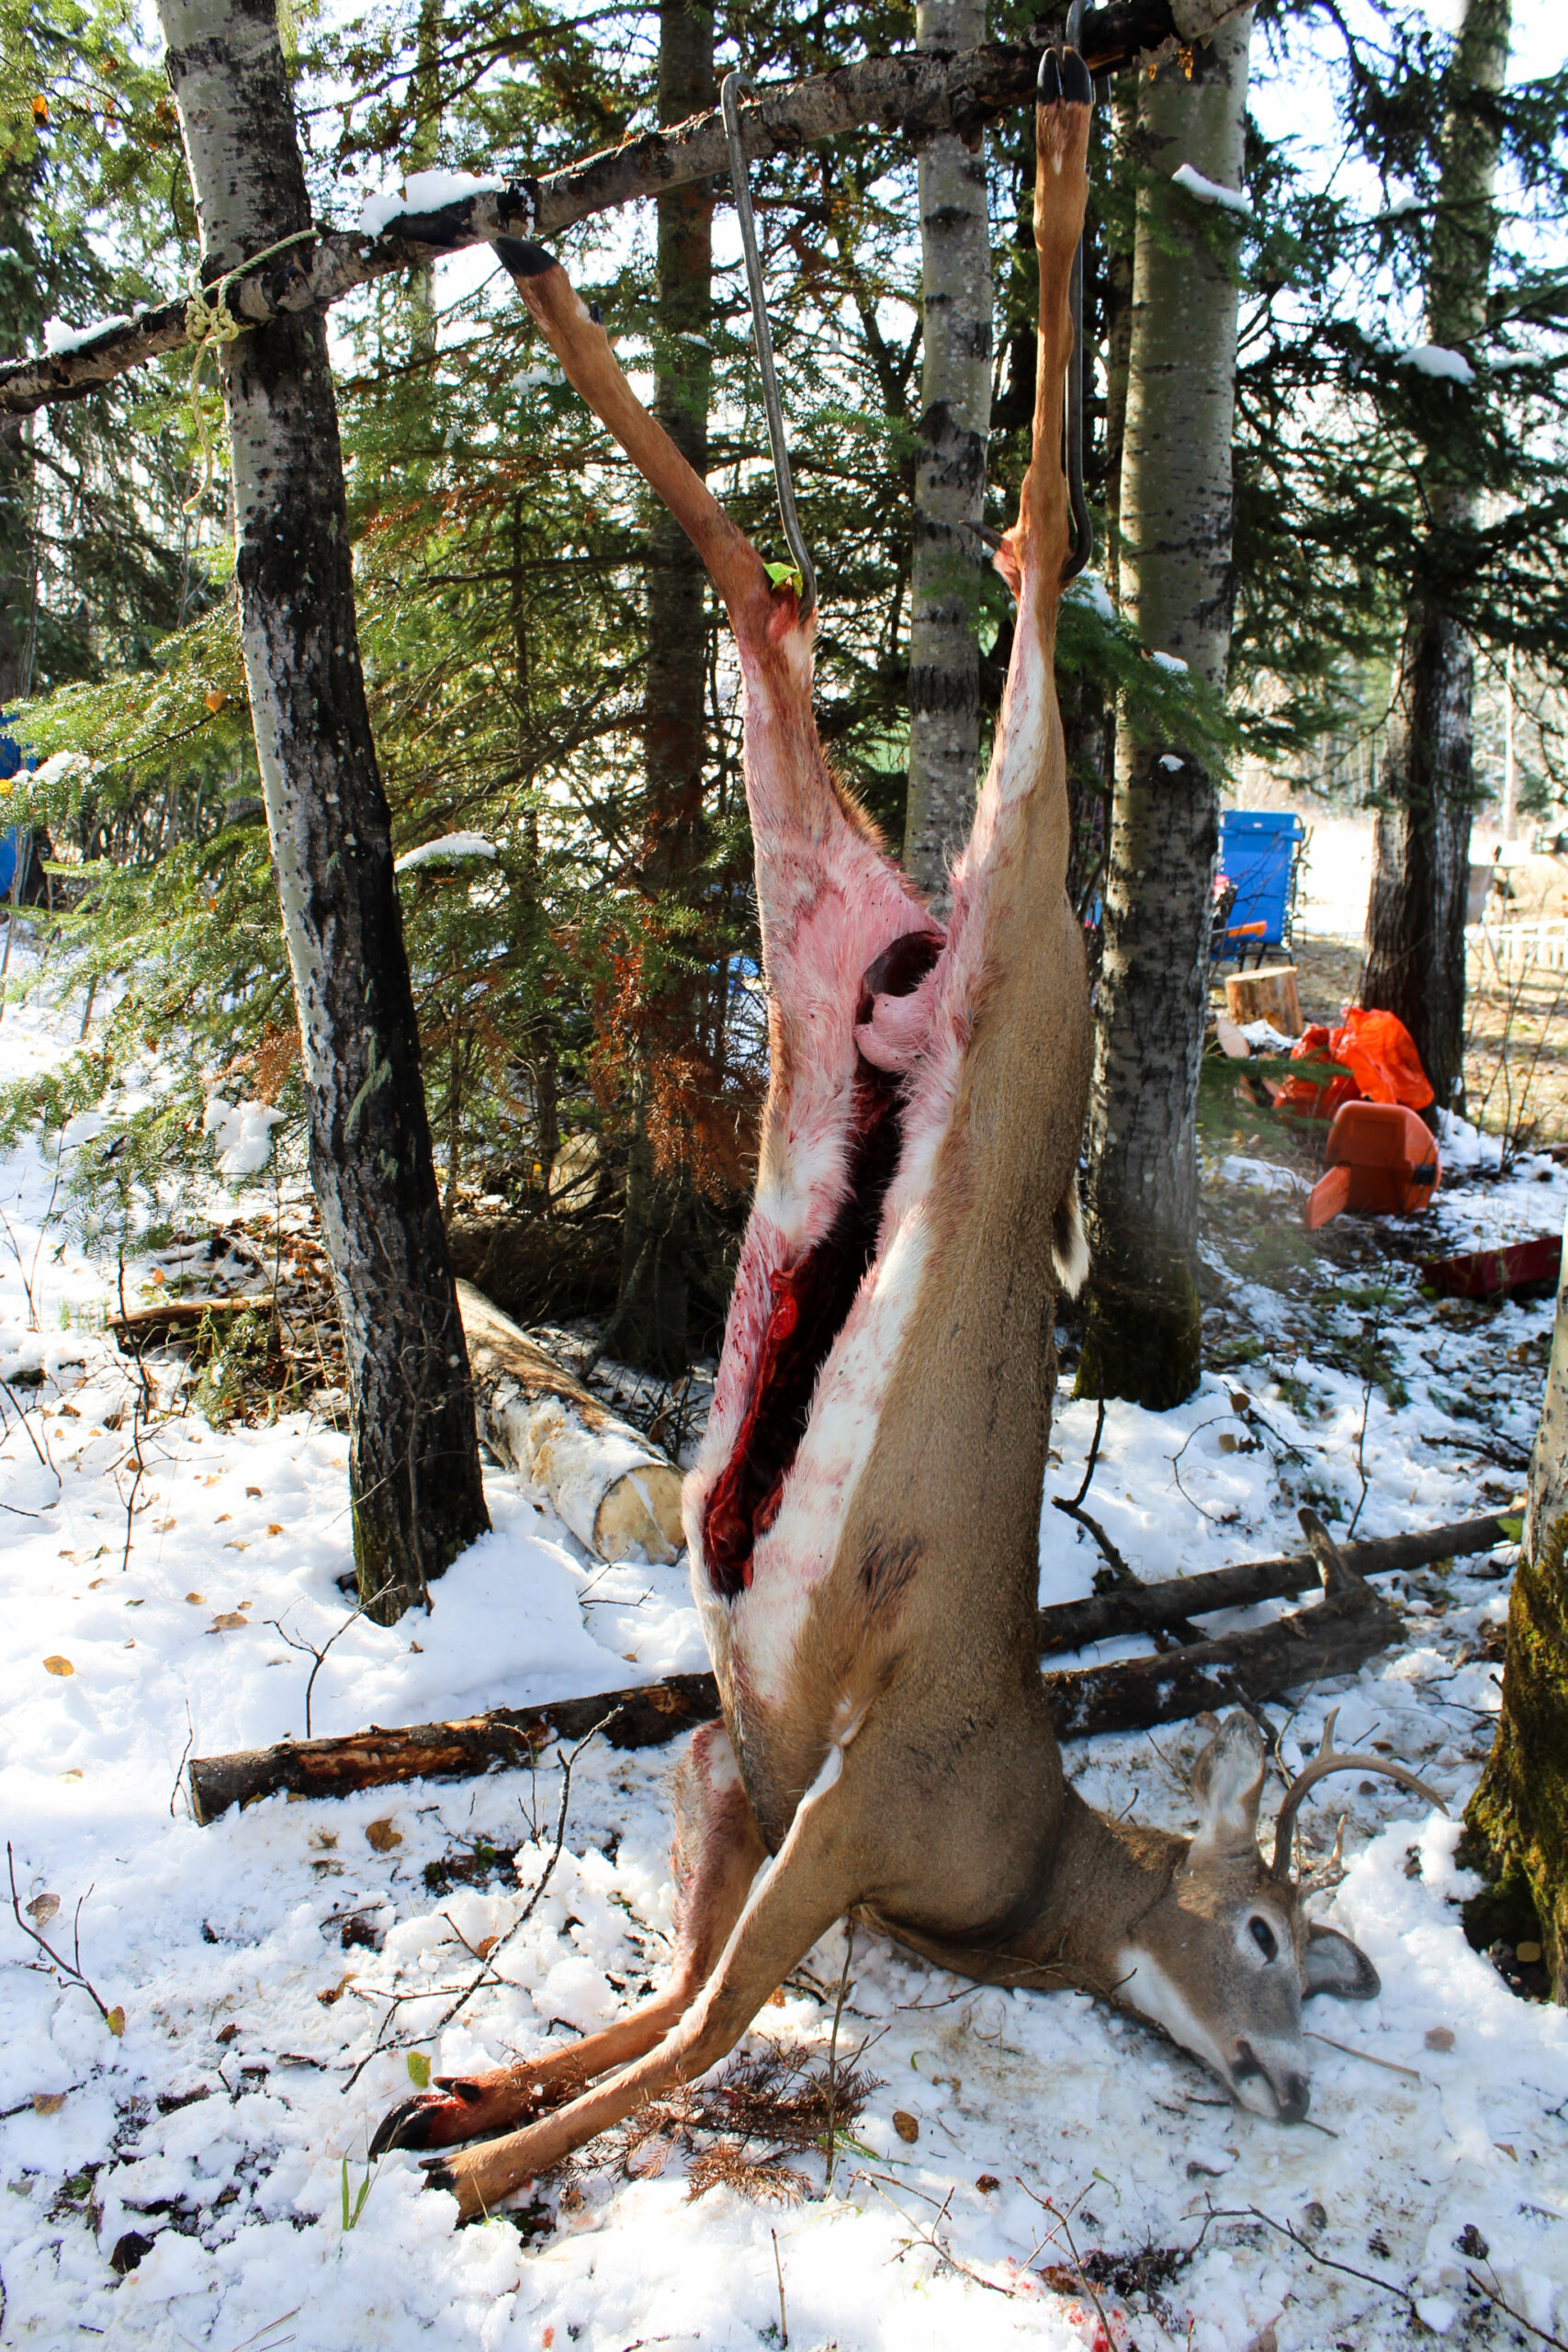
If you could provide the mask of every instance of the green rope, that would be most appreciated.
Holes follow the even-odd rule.
[[[195,345],[188,395],[202,456],[201,478],[195,492],[181,506],[187,514],[199,505],[210,486],[214,454],[198,390],[201,368],[209,352],[213,356],[216,379],[218,348],[233,342],[258,322],[236,319],[228,304],[228,288],[263,263],[301,243],[314,239],[320,233],[312,227],[294,233],[250,255],[218,278],[209,289],[193,272],[185,317],[186,335]]]

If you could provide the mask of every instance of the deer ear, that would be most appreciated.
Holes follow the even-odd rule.
[[[1377,1996],[1382,1983],[1371,1961],[1351,1940],[1333,1929],[1315,1923],[1308,1923],[1309,1939],[1303,1963],[1303,1998],[1325,1992],[1341,1999],[1366,2000]]]
[[[1258,1815],[1264,1771],[1264,1749],[1261,1736],[1250,1717],[1237,1711],[1225,1719],[1195,1759],[1190,1783],[1198,1804],[1199,1822],[1188,1860],[1190,1864],[1255,1850]]]

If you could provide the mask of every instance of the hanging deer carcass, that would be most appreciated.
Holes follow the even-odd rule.
[[[675,1780],[678,1944],[671,1985],[607,2029],[551,2057],[438,2084],[385,2118],[372,2148],[442,2149],[429,2174],[472,2214],[730,2051],[778,1984],[847,1912],[947,1967],[1006,1986],[1083,1987],[1158,2023],[1259,2112],[1293,2120],[1307,2108],[1303,1994],[1375,1992],[1371,1966],[1346,1939],[1307,1922],[1289,1870],[1288,1822],[1270,1866],[1255,1844],[1263,1750],[1251,1721],[1233,1715],[1198,1760],[1199,1832],[1191,1841],[1100,1816],[1066,1787],[1034,1656],[1039,1526],[1054,1380],[1055,1299],[1085,1273],[1075,1182],[1090,1061],[1085,960],[1065,891],[1069,818],[1053,653],[1069,518],[1061,459],[1069,274],[1085,209],[1089,77],[1075,52],[1045,54],[1037,115],[1040,328],[1032,465],[998,563],[1018,597],[1018,625],[992,762],[941,925],[827,769],[811,716],[811,648],[798,608],[633,396],[603,334],[547,254],[508,241],[497,248],[566,374],[687,530],[728,605],[744,677],[746,769],[769,1000],[771,1073],[757,1182],[706,1437],[683,1498],[694,1583],[725,1715],[695,1734]]]

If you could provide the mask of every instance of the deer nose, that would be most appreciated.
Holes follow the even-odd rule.
[[[1258,2058],[1250,2043],[1244,2037],[1237,2041],[1233,2074],[1236,2085],[1258,2078],[1267,2085],[1276,2108],[1277,2120],[1293,2124],[1306,2119],[1310,2103],[1310,2086],[1306,2075],[1287,2068],[1276,2079]]]
[[[1279,2083],[1273,2086],[1279,2105],[1280,2120],[1295,2124],[1306,2119],[1310,2104],[1310,2086],[1305,2075],[1292,2072],[1283,2075]]]

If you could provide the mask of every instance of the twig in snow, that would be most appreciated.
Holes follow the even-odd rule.
[[[1365,1377],[1360,1424],[1356,1443],[1356,1464],[1360,1485],[1360,1493],[1347,1532],[1346,1541],[1353,1539],[1370,1487],[1364,1455],[1369,1421],[1371,1398],[1376,1381],[1378,1363],[1377,1351],[1382,1317],[1393,1288],[1393,1270],[1391,1263],[1387,1268],[1382,1290],[1377,1295],[1372,1314],[1370,1336],[1364,1336],[1365,1355]]]
[[[770,2232],[773,2241],[779,2297],[781,2352],[787,2352],[789,2339],[788,2335],[784,2289],[782,2271],[782,2260],[778,2245],[776,2228]]]
[[[1080,1486],[1072,1501],[1072,1510],[1081,1506],[1086,1498],[1096,1467],[1106,1416],[1106,1400],[1102,1392],[1097,1402],[1096,1422]]]
[[[1098,1521],[1082,1508],[1094,1475],[1106,1418],[1106,1399],[1102,1394],[1098,1400],[1095,1427],[1078,1491],[1072,1498],[1053,1497],[1053,1506],[1088,1530],[1097,1544],[1118,1583],[1136,1582],[1124,1558]]]
[[[175,1801],[182,1792],[184,1769],[194,1744],[194,1724],[187,1699],[186,1704],[187,1719],[187,1738],[176,1769],[176,1772],[169,1802],[169,1813],[172,1819],[175,1818]],[[187,1794],[186,1802],[189,1811],[189,1799]]]
[[[863,2168],[855,2175],[877,2190],[898,2214],[913,2233],[900,2248],[900,2254],[918,2243],[929,2248],[945,2267],[976,2285],[1008,2297],[1016,2297],[1019,2289],[988,2278],[962,2260],[938,2233],[947,2217],[954,2189],[950,2187],[932,2222],[923,2224],[913,2217],[887,2191],[894,2187],[919,2197],[925,2195],[911,2183],[888,2181]],[[935,2204],[934,2199],[925,2198],[925,2201]]]
[[[1238,1508],[1223,1514],[1215,1514],[1206,1510],[1183,1486],[1179,1473],[1179,1463],[1188,1447],[1199,1434],[1217,1421],[1232,1418],[1230,1414],[1219,1414],[1195,1427],[1190,1430],[1175,1454],[1170,1457],[1174,1482],[1182,1498],[1210,1523],[1219,1526],[1232,1525],[1241,1515]]]
[[[1066,2250],[1070,2269],[1080,2289],[1094,2308],[1107,2346],[1115,2342],[1111,2327],[1094,2285],[1084,2268],[1071,2228],[1071,2217],[1088,2193],[1088,2183],[1064,2212],[1050,2197],[1043,2197],[1018,2175],[1019,2184],[1055,2223],[1032,2251],[1027,2267],[1032,2266],[1043,2245],[1051,2244]]]
[[[825,2195],[831,2191],[836,2153],[834,2113],[837,2045],[840,2024],[849,1985],[849,1973],[852,1958],[854,1936],[854,1922],[852,1917],[846,1923],[846,1951],[836,1999],[829,2045],[827,2096],[828,2109],[826,2125],[827,2160]]]
[[[1317,2252],[1292,2225],[1276,2221],[1255,2205],[1245,2209],[1211,2209],[1203,2228],[1212,2221],[1229,2219],[1256,2222],[1285,2236],[1315,2265],[1347,2275],[1385,2291],[1404,2304],[1413,2318],[1418,2317],[1413,2294],[1404,2287]]]
[[[93,1890],[91,1886],[78,1901],[74,1917],[74,1962],[67,1960],[48,1942],[40,1932],[24,1918],[16,1880],[12,1843],[8,1839],[6,1847],[12,1908],[19,1929],[46,1954],[51,1962],[70,1984],[76,1984],[87,1994],[112,2034],[121,2034],[124,2025],[123,2011],[117,2007],[113,2012],[106,2006],[81,1967],[80,1942],[80,1913]],[[36,1968],[39,1963],[26,1963]]]
[[[60,1482],[60,1475],[31,1426],[28,1408],[22,1404],[9,1382],[0,1380],[0,1385],[17,1415],[20,1424],[31,1445],[40,1465],[44,1467]]]
[[[6,1237],[23,1283],[28,1307],[28,1328],[35,1331],[40,1329],[32,1284],[28,1268],[24,1265],[20,1250],[9,1220],[4,1211],[0,1211],[0,1224],[4,1225]]]
[[[489,1981],[505,1982],[493,1968],[493,1958],[528,1922],[547,1889],[563,1849],[569,1804],[572,1767],[588,1744],[603,1731],[612,1717],[607,1713],[567,1755],[558,1748],[562,1772],[561,1794],[552,1850],[519,1917],[500,1938],[481,1963],[480,1973],[453,1997],[449,2005],[427,2033],[416,2037],[416,2042],[433,2041]],[[345,2095],[376,2055],[402,2045],[382,2039],[399,2008],[411,2000],[432,1998],[432,1988],[408,1994],[390,1994],[354,1986],[363,1998],[386,2000],[389,2006],[379,2025],[371,2049],[357,2062],[342,2087]]]
[[[320,1648],[307,1638],[297,1638],[287,1630],[281,1621],[270,1619],[264,1622],[276,1631],[288,1645],[303,1654],[310,1655],[314,1661],[304,1694],[304,1736],[307,1741],[312,1736],[311,1703],[314,1682],[328,1654],[338,1639],[389,1589],[389,1582],[380,1588],[366,1600],[360,1602]]]
[[[1135,1583],[1136,1579],[1124,1558],[1099,1521],[1077,1502],[1059,1498],[1053,1498],[1054,1506],[1089,1532],[1101,1552],[1116,1581],[1122,1584]]]
[[[1472,2287],[1500,2309],[1517,2325],[1556,2352],[1568,2352],[1562,2338],[1536,2325],[1504,2299],[1500,2292],[1490,2287],[1467,2265],[1466,2275]]]
[[[1419,2083],[1427,2079],[1416,2070],[1380,2057],[1371,2052],[1341,2043],[1314,2029],[1303,2029],[1305,2034],[1345,2054],[1373,2064]]]
[[[120,1573],[127,1573],[133,1535],[133,1519],[137,1495],[145,1468],[141,1443],[141,1415],[142,1399],[139,1394],[133,1408],[133,1424],[130,1459],[135,1470],[127,1508],[127,1528]]]

